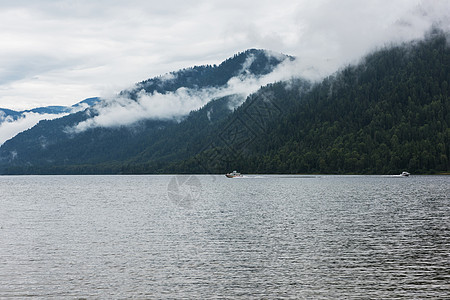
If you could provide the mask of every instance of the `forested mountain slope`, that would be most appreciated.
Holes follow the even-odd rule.
[[[264,173],[320,173],[397,174],[404,170],[416,173],[448,172],[450,152],[450,100],[450,53],[449,42],[442,32],[432,32],[425,41],[380,50],[366,57],[360,64],[346,68],[317,85],[294,106],[289,113],[270,126],[266,133],[250,144],[251,149],[250,154],[237,159],[233,167],[247,172]],[[289,96],[296,97],[295,92]]]
[[[405,170],[418,174],[449,172],[450,142],[450,100],[450,51],[448,39],[443,32],[433,32],[423,41],[385,48],[369,55],[357,65],[347,67],[317,84],[306,93],[297,83],[280,83],[267,86],[245,102],[235,113],[222,123],[213,135],[214,139],[199,153],[189,159],[162,165],[150,160],[146,165],[127,166],[127,172],[198,172],[223,173],[235,169],[248,173],[314,173],[337,174],[398,174]],[[261,127],[254,121],[261,117],[261,112],[278,115],[275,119],[265,119]],[[268,104],[259,110],[245,109],[265,102],[256,100],[261,94]]]

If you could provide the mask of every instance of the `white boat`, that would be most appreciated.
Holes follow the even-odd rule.
[[[239,174],[237,171],[232,171],[234,172],[228,173],[227,172],[226,177],[231,178],[239,177],[243,177],[240,172]]]
[[[406,177],[410,175],[410,173],[409,173],[405,171],[403,172],[399,175]]]

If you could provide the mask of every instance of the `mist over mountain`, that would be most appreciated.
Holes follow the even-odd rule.
[[[191,173],[225,173],[234,168],[246,173],[321,173],[344,174],[397,174],[404,170],[416,173],[448,172],[450,152],[450,101],[450,61],[449,34],[436,29],[431,31],[424,40],[381,48],[362,59],[360,63],[348,66],[316,83],[292,76],[293,58],[260,50],[250,50],[236,55],[217,66],[203,66],[190,68],[141,82],[111,99],[105,99],[92,108],[53,121],[44,121],[6,142],[0,149],[1,171],[8,174]]]
[[[263,50],[251,49],[236,55],[217,66],[198,66],[182,70],[144,81],[110,99],[103,99],[87,110],[52,121],[42,121],[33,128],[20,134],[2,146],[2,160],[4,164],[18,165],[85,164],[114,161],[122,161],[144,150],[163,129],[170,128],[187,118],[191,112],[199,109],[215,99],[218,107],[212,108],[209,114],[211,120],[219,118],[218,111],[224,116],[230,113],[243,102],[248,95],[274,79],[273,74],[278,78],[277,69],[294,60],[292,57]]]
[[[80,123],[72,128],[74,132],[80,132],[95,127],[111,127],[128,126],[140,121],[151,119],[178,121],[182,120],[191,111],[199,109],[213,99],[235,95],[235,101],[231,106],[238,107],[248,95],[256,91],[262,86],[277,80],[283,80],[287,74],[284,70],[294,61],[292,57],[264,50],[250,49],[224,61],[219,66],[213,65],[197,66],[166,74],[162,76],[142,81],[132,88],[122,92],[116,97],[106,99],[99,105],[95,107],[95,115]]]
[[[40,107],[32,109],[20,111],[16,111],[8,109],[0,108],[0,145],[4,143],[7,140],[13,137],[19,133],[32,127],[42,120],[50,120],[62,117],[75,112],[83,110],[98,103],[100,99],[95,97],[86,99],[69,107],[67,106],[54,106]]]
[[[31,109],[26,110],[18,111],[2,108],[0,108],[0,113],[3,117],[3,119],[0,119],[0,123],[4,121],[6,117],[10,116],[14,119],[18,119],[22,115],[26,113],[49,114],[53,114],[72,113],[75,111],[83,110],[96,104],[101,100],[97,97],[92,97],[94,98],[89,98],[79,102],[69,107],[67,106],[53,106],[39,107]]]

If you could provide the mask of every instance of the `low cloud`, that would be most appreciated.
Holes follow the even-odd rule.
[[[285,60],[275,68],[273,72],[263,76],[255,76],[247,72],[254,59],[251,55],[243,65],[242,69],[239,76],[232,77],[223,87],[216,87],[197,89],[193,89],[182,87],[173,92],[164,93],[164,94],[156,92],[147,93],[142,89],[137,95],[137,100],[130,99],[125,97],[115,97],[104,101],[100,104],[94,107],[97,115],[78,124],[69,130],[73,132],[81,132],[94,127],[109,127],[128,126],[140,121],[148,119],[169,120],[179,121],[193,110],[199,109],[212,100],[223,97],[232,95],[236,95],[230,103],[230,109],[233,109],[241,105],[247,96],[257,91],[260,87],[276,81],[286,80],[297,74],[294,62],[288,59]],[[173,80],[175,75],[171,74],[163,77],[167,80]],[[267,55],[275,55],[268,51]]]
[[[242,95],[242,98],[254,91],[260,86],[257,78],[249,78],[246,80],[234,79],[230,80],[226,86],[221,88],[190,89],[182,87],[173,92],[163,94],[156,92],[149,94],[143,90],[138,93],[136,101],[125,97],[116,97],[105,101],[101,104],[94,107],[97,115],[78,124],[73,128],[77,133],[95,127],[110,127],[127,126],[146,119],[173,120],[178,121],[191,112],[200,108],[212,100],[229,95],[237,94]]]
[[[30,112],[24,112],[19,118],[15,119],[11,116],[7,116],[0,110],[0,145],[1,145],[18,134],[19,133],[31,128],[42,120],[50,120],[62,117],[68,114],[65,113],[63,114],[42,114]]]
[[[298,39],[289,48],[292,54],[297,56],[302,67],[308,72],[304,75],[317,77],[326,76],[347,64],[355,63],[365,55],[377,49],[391,44],[395,44],[423,38],[426,33],[434,26],[441,28],[446,31],[450,31],[450,2],[446,0],[393,0],[389,1],[369,0],[365,1],[349,0],[336,1],[332,0],[321,0],[308,3],[303,2],[296,11],[298,21],[297,34]],[[272,49],[277,50],[276,46]]]

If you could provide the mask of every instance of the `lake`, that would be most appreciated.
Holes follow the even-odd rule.
[[[171,176],[151,176],[0,176],[0,298],[85,299],[99,298],[108,299],[365,299],[444,299],[450,294],[450,176],[286,176],[266,175],[229,179],[224,176],[201,175]]]

